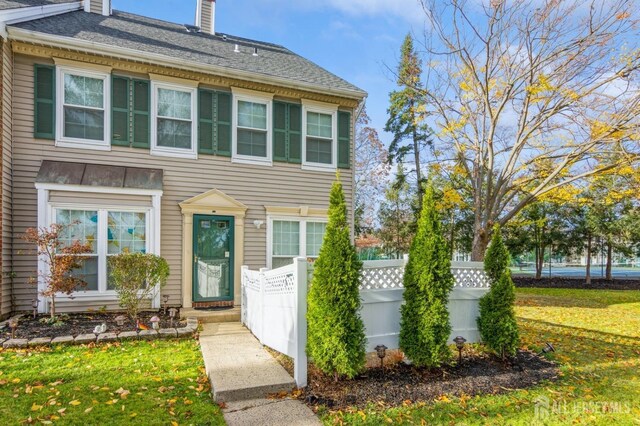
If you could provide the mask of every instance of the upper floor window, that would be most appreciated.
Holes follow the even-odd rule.
[[[152,82],[152,110],[153,114],[152,123],[152,154],[190,158],[197,158],[196,133],[196,122],[194,118],[196,88],[190,88],[169,84]]]
[[[57,97],[58,101],[57,108],[57,145],[61,146],[100,149],[106,150],[110,149],[109,102],[109,75],[104,73],[80,70],[63,67],[58,67],[57,90]]]
[[[337,106],[325,105],[313,102],[303,101],[303,165],[305,168],[325,170],[335,170],[337,163]]]
[[[236,90],[234,91],[233,110],[233,155],[234,161],[261,164],[271,164],[272,157],[271,136],[272,122],[271,124],[272,104],[271,95]]]

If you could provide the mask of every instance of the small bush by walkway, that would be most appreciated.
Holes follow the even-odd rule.
[[[209,383],[204,372],[204,366],[197,341],[191,340],[141,341],[71,347],[63,346],[30,350],[0,350],[0,416],[2,424],[136,424],[142,425],[173,424],[223,425],[224,421],[219,409],[211,400]]]

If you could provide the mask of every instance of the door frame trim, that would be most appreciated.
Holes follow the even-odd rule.
[[[192,252],[190,261],[192,265],[192,283],[191,281],[192,293],[191,295],[193,303],[194,302],[234,301],[235,285],[234,279],[235,275],[235,255],[234,251],[235,245],[235,217],[226,215],[202,214],[194,214],[193,219],[194,223],[192,233]],[[194,259],[197,241],[196,238],[196,233],[198,228],[195,224],[198,218],[215,218],[216,221],[219,220],[229,221],[230,233],[229,250],[230,258],[229,279],[231,287],[231,295],[229,296],[196,300],[196,288],[195,283],[197,275],[196,274],[196,266]]]

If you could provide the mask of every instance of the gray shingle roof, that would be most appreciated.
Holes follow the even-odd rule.
[[[362,90],[306,59],[281,46],[222,34],[189,33],[183,25],[177,24],[119,11],[114,11],[112,15],[107,17],[97,14],[76,11],[69,13],[17,24],[13,26],[41,33],[69,37],[85,41],[137,50],[229,69],[282,78],[289,80],[332,89],[362,92]],[[239,47],[240,53],[233,52],[236,43]],[[258,49],[258,56],[253,56],[254,48]]]
[[[55,4],[66,3],[72,2],[78,0],[0,0],[0,10],[14,9],[18,8],[39,6],[43,6]]]

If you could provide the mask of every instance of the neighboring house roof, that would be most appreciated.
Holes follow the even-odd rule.
[[[275,78],[314,87],[338,90],[351,93],[353,97],[365,97],[366,92],[282,46],[223,34],[210,35],[210,34],[188,32],[183,25],[168,22],[114,10],[112,16],[106,16],[78,11],[12,25],[13,27],[51,35],[71,38],[75,40],[157,54],[180,61],[193,62],[209,66],[213,69],[220,68]],[[236,43],[239,47],[240,52],[234,52]],[[254,57],[254,48],[259,49]]]
[[[163,169],[158,169],[127,167],[67,162],[44,160],[41,165],[36,178],[36,183],[75,185],[141,189],[158,190],[163,190]]]
[[[56,4],[67,3],[73,2],[78,0],[0,0],[0,10],[14,9],[19,8],[27,7],[44,6]]]

